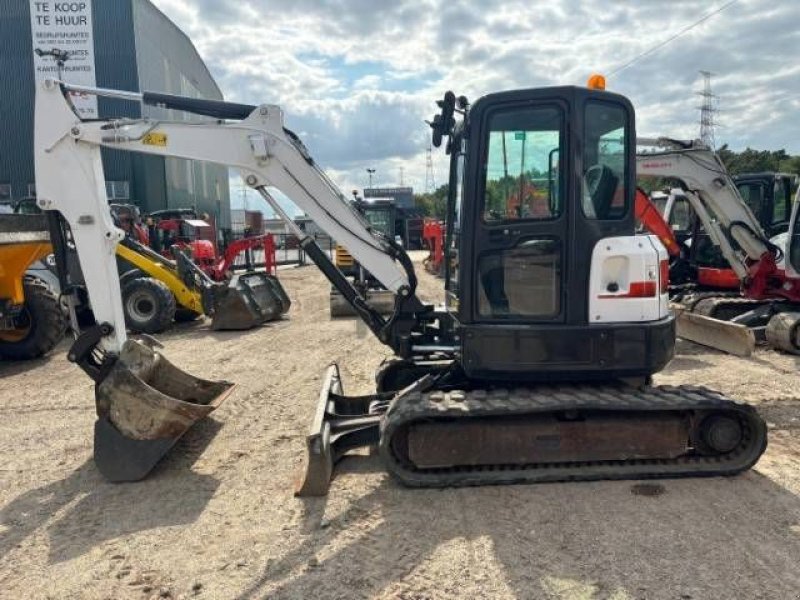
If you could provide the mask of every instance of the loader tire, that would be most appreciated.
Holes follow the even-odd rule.
[[[21,312],[14,320],[17,330],[0,330],[0,358],[11,360],[28,360],[40,357],[52,350],[64,337],[67,325],[67,320],[56,294],[41,280],[34,278],[26,278],[24,282],[25,303]]]
[[[175,310],[174,320],[180,323],[189,322],[193,322],[203,315],[190,309],[179,307]]]
[[[175,316],[176,308],[176,300],[169,288],[162,282],[149,277],[134,278],[125,284],[122,290],[123,306],[126,324],[131,331],[151,334],[161,332],[170,326]]]

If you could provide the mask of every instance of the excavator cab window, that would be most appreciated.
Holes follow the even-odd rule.
[[[563,172],[558,167],[558,158],[564,145],[565,115],[562,106],[545,104],[494,111],[489,117],[488,123],[482,220],[495,238],[510,238],[515,223],[557,221],[563,215],[565,206]],[[561,311],[561,266],[562,244],[560,235],[530,235],[523,225],[511,247],[497,247],[482,253],[478,262],[478,313],[481,318],[504,319],[517,317],[550,319],[559,316]]]
[[[490,119],[484,209],[483,219],[487,222],[493,222],[526,219],[551,219],[559,216],[563,205],[558,182],[558,156],[562,115],[558,107],[544,107],[533,109],[526,108],[494,113]]]
[[[791,178],[779,176],[774,180],[773,199],[771,225],[775,228],[788,228],[788,223],[790,218],[791,206]],[[777,231],[771,233],[779,233]]]
[[[616,104],[592,101],[587,103],[585,118],[584,173],[584,184],[582,200],[582,209],[587,218],[603,220],[624,218],[628,211],[625,189],[627,163],[625,151],[627,147],[626,131],[627,115],[623,108]]]
[[[764,190],[764,182],[760,181],[754,181],[737,185],[741,197],[759,221],[763,222]]]
[[[669,224],[675,234],[687,234],[691,230],[693,218],[693,212],[690,204],[686,196],[676,194],[673,203],[669,216]]]

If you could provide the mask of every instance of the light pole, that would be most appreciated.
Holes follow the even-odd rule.
[[[373,176],[377,169],[373,168],[367,168],[366,170],[368,174],[369,182],[369,188],[372,188],[373,182]]]

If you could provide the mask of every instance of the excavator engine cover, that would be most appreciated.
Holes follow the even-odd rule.
[[[249,272],[235,276],[227,286],[221,286],[214,290],[214,313],[211,328],[215,330],[244,330],[253,328],[265,322],[275,320],[288,311],[291,303],[284,289],[276,277],[263,272]]]
[[[147,344],[129,339],[107,376],[96,387],[96,405],[98,417],[95,426],[94,458],[100,472],[111,482],[135,481],[144,478],[177,441],[197,422],[215,410],[232,391],[234,384],[226,381],[213,381],[197,378],[179,369]]]

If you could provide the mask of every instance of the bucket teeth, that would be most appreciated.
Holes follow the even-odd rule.
[[[95,427],[95,462],[105,477],[112,481],[131,481],[143,478],[169,450],[193,425],[216,409],[230,394],[234,386],[231,382],[200,379],[180,370],[154,349],[140,342],[127,340],[119,357],[107,376],[96,386],[96,405],[98,417]]]

